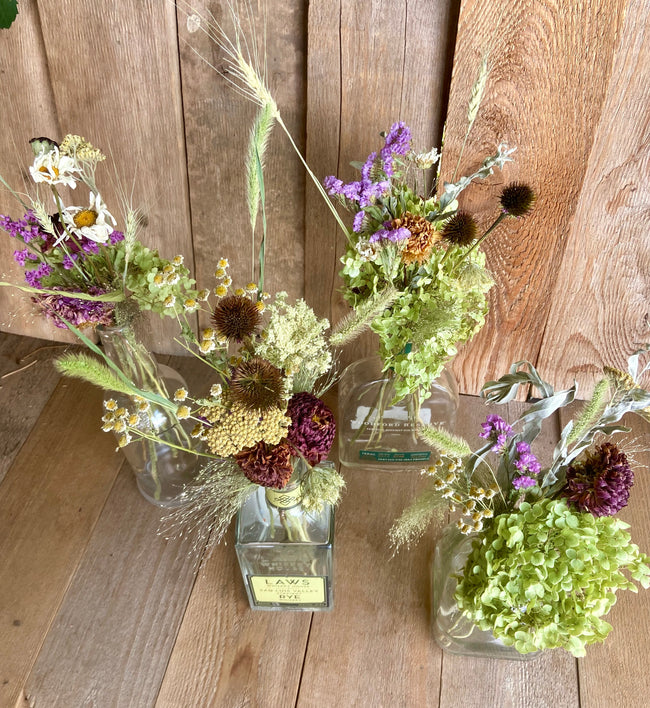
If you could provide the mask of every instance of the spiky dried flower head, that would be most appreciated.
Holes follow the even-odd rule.
[[[264,487],[277,488],[284,488],[291,477],[293,472],[291,449],[287,442],[283,441],[277,445],[270,445],[261,440],[255,446],[237,453],[234,457],[246,477],[251,481]]]
[[[468,246],[477,238],[478,232],[478,226],[473,216],[468,212],[461,210],[452,216],[444,225],[441,233],[443,239],[456,246]]]
[[[260,322],[261,316],[254,303],[248,297],[237,295],[229,295],[221,299],[216,306],[212,316],[212,321],[219,334],[228,339],[240,342],[244,339],[253,335]]]
[[[277,407],[281,404],[285,391],[285,383],[282,371],[265,359],[254,356],[251,360],[240,362],[232,372],[230,384],[230,395],[232,400],[239,403],[249,410],[258,410],[263,411],[273,407]]]
[[[531,187],[524,183],[514,182],[504,188],[501,194],[500,201],[503,211],[509,215],[516,217],[521,217],[530,211],[533,207],[537,198]]]
[[[401,217],[390,222],[389,230],[395,230],[403,228],[407,229],[411,234],[409,238],[405,239],[401,257],[403,262],[408,265],[416,262],[420,264],[424,263],[427,259],[434,244],[442,239],[441,235],[429,221],[424,217],[405,212]]]
[[[628,504],[630,489],[634,481],[634,476],[625,454],[613,443],[606,442],[586,454],[584,459],[569,466],[566,473],[566,485],[562,493],[580,512],[588,512],[596,516],[612,516]]]

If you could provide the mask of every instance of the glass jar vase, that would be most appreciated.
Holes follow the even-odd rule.
[[[435,452],[417,437],[417,423],[445,426],[450,431],[454,430],[459,400],[458,388],[455,378],[449,369],[445,368],[431,387],[427,399],[416,394],[410,394],[398,402],[393,402],[395,388],[391,373],[382,371],[383,365],[379,356],[372,356],[353,363],[344,370],[339,381],[339,406],[338,417],[339,459],[342,464],[368,469],[419,468],[435,459]]]
[[[181,421],[166,407],[149,401],[148,410],[138,413],[137,429],[153,438],[137,438],[120,448],[134,473],[138,489],[146,500],[158,506],[170,508],[182,504],[184,487],[193,481],[197,467],[197,456],[187,450],[194,445],[191,437]],[[168,366],[159,364],[153,355],[138,338],[130,325],[97,328],[103,349],[107,357],[118,366],[124,375],[140,390],[161,394],[169,399],[178,388],[186,388],[186,383],[180,374]],[[124,393],[110,392],[103,400],[113,399],[119,407],[131,411],[136,411],[136,401]]]
[[[458,578],[462,573],[472,548],[474,536],[462,534],[454,524],[450,524],[444,530],[436,545],[432,567],[432,630],[435,641],[444,650],[453,654],[524,661],[536,658],[540,652],[522,654],[516,650],[514,646],[507,646],[490,632],[481,630],[459,609],[454,596]]]
[[[303,509],[301,478],[307,466],[301,458],[294,458],[294,473],[284,489],[276,489],[260,487],[243,503],[236,520],[236,550],[251,609],[260,610],[297,610],[310,611],[331,609],[333,605],[333,558],[334,510],[330,504],[324,503],[320,512]],[[321,466],[326,465],[335,466],[330,462],[320,462]]]

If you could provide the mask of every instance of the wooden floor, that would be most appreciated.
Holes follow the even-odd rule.
[[[263,613],[249,610],[231,538],[205,563],[191,556],[187,542],[167,541],[157,534],[161,513],[142,498],[111,437],[99,431],[101,393],[84,384],[57,378],[50,361],[60,351],[41,341],[0,334],[0,450],[0,708],[145,707],[261,706],[275,707],[486,706],[627,708],[647,705],[650,688],[650,592],[623,593],[610,616],[615,628],[605,645],[590,647],[587,658],[577,661],[564,652],[550,652],[530,663],[479,660],[443,655],[429,636],[429,563],[438,528],[415,550],[390,559],[386,532],[417,486],[418,474],[345,471],[348,489],[338,511],[335,552],[335,609],[329,613]],[[637,484],[623,516],[632,523],[634,540],[646,551],[650,550],[648,454],[638,454]],[[485,413],[481,401],[463,396],[460,433],[474,436]],[[172,362],[194,386],[204,375],[193,360],[177,359]],[[650,427],[636,430],[640,445],[650,446]],[[552,447],[552,431],[547,439],[547,453]]]

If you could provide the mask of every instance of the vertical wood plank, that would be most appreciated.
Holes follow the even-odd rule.
[[[386,0],[340,0],[336,2],[318,0],[309,4],[309,41],[307,119],[307,160],[319,180],[334,173],[347,182],[357,177],[349,161],[363,160],[383,143],[379,134],[397,120],[403,120],[412,128],[415,146],[427,150],[440,139],[445,101],[447,55],[454,36],[448,25],[455,15],[456,2],[449,0],[424,1]],[[308,182],[306,192],[306,232],[305,283],[307,298],[319,314],[335,322],[349,311],[340,294],[340,260],[346,240],[313,184]],[[377,343],[371,335],[346,348],[341,359],[342,365],[376,350]]]
[[[187,542],[165,541],[157,532],[163,511],[144,500],[138,490],[129,464],[124,464],[84,554],[25,686],[26,701],[31,705],[56,706],[107,705],[116,706],[152,706],[155,702],[194,579],[195,562]]]
[[[132,206],[143,208],[146,224],[140,235],[143,242],[170,258],[180,252],[191,262],[192,254],[175,12],[174,3],[149,0],[137,3],[121,0],[107,6],[75,0],[63,0],[58,3],[38,2],[49,73],[61,133],[71,132],[83,135],[107,154],[107,161],[98,167],[97,181],[105,201],[123,227],[122,198],[132,201]],[[172,340],[178,326],[170,320],[156,317],[152,319],[152,341],[154,350],[167,352],[177,350]],[[88,195],[79,188],[71,195],[72,203],[86,203]],[[53,127],[45,123],[42,131],[51,131]],[[58,129],[53,138],[61,138]]]
[[[581,708],[608,708],[612,706],[623,706],[631,708],[642,708],[647,705],[650,688],[650,679],[645,669],[650,651],[650,638],[646,629],[650,624],[650,591],[640,588],[638,593],[623,591],[618,593],[616,603],[605,620],[614,627],[604,643],[588,645],[586,656],[578,660]],[[640,550],[650,555],[650,515],[648,511],[647,500],[650,494],[650,478],[647,473],[650,462],[650,425],[635,415],[627,415],[622,422],[633,429],[628,435],[611,438],[630,458],[635,477],[628,505],[616,515],[631,526],[628,531]],[[563,424],[568,421],[568,411],[562,411]]]
[[[251,259],[257,264],[262,222],[261,210],[258,217],[256,241],[253,248],[246,198],[245,159],[250,131],[257,107],[235,92],[220,73],[226,70],[225,55],[188,15],[196,14],[209,18],[210,14],[233,37],[227,1],[202,0],[190,3],[192,9],[186,9],[186,3],[179,3],[178,23],[189,180],[197,278],[203,287],[214,286],[213,274],[219,257],[229,258],[234,287],[242,287],[253,279]],[[276,124],[270,137],[265,173],[267,231],[265,289],[270,292],[285,290],[294,298],[304,294],[304,171],[282,130]],[[304,152],[304,127],[306,40],[306,4],[297,0],[269,4],[265,15],[263,2],[250,2],[256,35],[261,41],[265,36],[268,84],[285,122],[300,148]],[[246,12],[242,5],[243,27],[247,29]],[[217,70],[210,68],[201,56]]]
[[[230,534],[227,542],[220,545],[199,572],[165,676],[156,706],[172,708],[179,706],[232,707],[255,705],[282,706],[295,705],[311,616],[308,612],[267,612],[250,610],[234,549],[234,537]]]
[[[86,550],[26,683],[25,694],[30,704],[37,706],[73,706],[89,704],[119,706],[152,706],[155,702],[194,581],[199,562],[185,539],[165,540],[158,532],[165,511],[147,502],[140,494],[130,467],[124,464],[89,540]],[[200,389],[205,379],[205,366],[194,358],[174,357],[170,363],[185,379],[192,390]],[[95,434],[98,444],[104,437],[113,438],[98,429]]]
[[[548,1],[464,0],[460,13],[447,125],[443,179],[451,180],[465,134],[468,100],[481,58],[488,49],[491,71],[482,108],[464,152],[459,173],[468,173],[502,142],[518,146],[515,164],[507,164],[503,174],[495,174],[488,184],[469,189],[463,205],[478,214],[486,227],[496,216],[501,185],[518,179],[531,184],[539,196],[535,211],[520,222],[510,221],[484,243],[489,266],[497,282],[490,295],[491,310],[485,327],[456,357],[455,368],[463,391],[476,392],[483,381],[504,370],[513,361],[524,358],[536,362],[553,297],[563,297],[566,279],[557,279],[596,132],[603,111],[625,5],[624,0],[597,0],[587,3],[557,3]],[[547,357],[549,381],[566,365]],[[582,300],[580,309],[597,309],[597,303]],[[594,237],[591,233],[579,235],[581,244]]]
[[[39,650],[47,629],[56,613],[123,460],[114,451],[115,443],[108,435],[98,436],[98,420],[101,410],[101,393],[80,382],[61,381],[0,487],[0,566],[2,570],[0,595],[0,705],[13,706],[21,694],[25,680]]]
[[[574,219],[571,225],[552,300],[540,355],[540,365],[557,371],[556,385],[569,386],[574,378],[585,387],[583,393],[587,396],[604,363],[626,369],[626,357],[650,338],[650,250],[647,243],[650,222],[648,177],[650,173],[650,86],[648,80],[650,69],[650,30],[648,26],[650,3],[646,0],[629,0],[607,93]]]
[[[52,364],[53,359],[63,353],[64,345],[52,345],[46,341],[4,333],[0,333],[0,409],[3,413],[0,419],[0,483],[2,481],[61,377]]]
[[[24,193],[31,181],[28,170],[32,154],[28,142],[31,138],[43,135],[59,135],[59,127],[40,24],[40,19],[36,2],[22,2],[19,8],[19,14],[9,30],[3,30],[0,43],[0,90],[2,97],[0,104],[0,124],[4,127],[0,133],[0,174],[17,192]],[[0,287],[0,330],[50,339],[54,338],[53,327],[39,315],[35,313],[29,296],[7,287]],[[0,280],[24,284],[23,270],[13,262],[12,253],[18,246],[4,231],[0,230]],[[6,214],[17,220],[22,216],[23,210],[20,204],[4,186],[0,184],[0,214]],[[68,340],[72,341],[71,335],[67,335]]]
[[[577,661],[567,652],[557,650],[542,653],[539,657],[526,662],[479,658],[455,655],[443,652],[440,698],[440,708],[452,708],[459,705],[475,708],[486,706],[497,706],[505,708],[546,708],[551,705],[560,708],[579,708]],[[542,464],[549,464],[560,430],[560,421],[557,415],[545,421],[542,432],[535,442],[534,452]],[[489,412],[497,412],[510,422],[523,413],[526,403],[509,403],[506,408],[493,406]],[[473,434],[475,440],[481,424],[485,419],[486,408],[481,405],[481,410],[474,413]]]

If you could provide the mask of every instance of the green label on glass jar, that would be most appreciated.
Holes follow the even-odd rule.
[[[319,576],[263,576],[249,575],[249,584],[256,604],[263,605],[274,604],[322,606],[326,606],[326,578]]]
[[[360,459],[371,459],[380,462],[402,462],[419,461],[424,462],[430,460],[431,452],[427,451],[397,452],[368,450],[360,450],[359,455]]]

